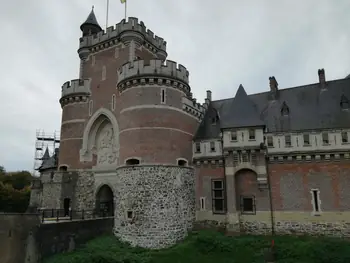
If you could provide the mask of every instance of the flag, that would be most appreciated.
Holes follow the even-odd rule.
[[[126,0],[120,0],[122,4],[123,3],[126,3]]]

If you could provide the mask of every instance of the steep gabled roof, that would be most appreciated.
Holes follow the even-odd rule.
[[[229,127],[236,128],[246,126],[250,126],[265,125],[269,132],[278,132],[343,128],[350,128],[350,111],[341,107],[341,102],[344,102],[344,98],[350,98],[350,78],[346,78],[327,82],[327,89],[321,89],[319,83],[284,89],[279,89],[277,99],[271,99],[270,91],[251,95],[247,95],[243,87],[239,88],[235,97],[211,102],[210,106],[217,110],[220,116],[220,122],[221,128]],[[198,130],[197,134],[202,135],[198,138],[203,139],[217,138],[220,134],[220,130],[209,129],[203,124],[208,122],[206,114]],[[282,114],[283,105],[288,106],[288,114]],[[254,116],[254,109],[257,111]]]
[[[57,168],[58,159],[58,155],[59,153],[58,149],[59,148],[55,149],[55,153],[51,156],[50,156],[47,148],[42,159],[43,160],[41,165],[38,169],[39,172],[41,172],[45,170],[53,169]]]
[[[221,128],[231,128],[244,127],[265,126],[264,122],[259,118],[259,114],[256,106],[252,100],[250,99],[242,85],[240,85],[237,91],[236,95],[229,106],[228,110],[222,113],[222,117]]]

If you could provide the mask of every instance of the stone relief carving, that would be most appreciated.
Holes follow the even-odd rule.
[[[114,131],[111,125],[109,124],[108,124],[98,133],[97,138],[97,145],[96,149],[97,153],[97,165],[108,165],[112,164],[116,162],[119,155],[119,149]]]

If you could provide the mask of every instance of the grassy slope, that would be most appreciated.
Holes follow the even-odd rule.
[[[154,251],[138,248],[132,248],[126,244],[120,242],[113,236],[100,237],[91,241],[83,248],[74,252],[57,255],[44,261],[44,263],[139,263],[206,263],[257,263],[264,262],[264,250],[271,245],[271,237],[253,236],[227,237],[217,232],[205,231],[200,231],[192,234],[183,242],[169,249]],[[350,263],[350,242],[338,239],[284,236],[274,238],[276,251],[277,263]]]

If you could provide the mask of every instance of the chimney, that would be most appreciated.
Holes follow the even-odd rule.
[[[206,97],[210,102],[212,99],[212,92],[209,90],[207,90],[206,93]]]
[[[269,76],[269,80],[270,90],[274,92],[277,92],[278,88],[278,83],[275,78],[274,76],[270,77]]]
[[[321,87],[321,88],[325,88],[326,84],[325,71],[324,69],[319,69],[318,71],[319,79],[319,83]]]

